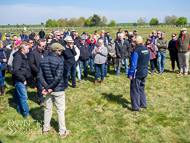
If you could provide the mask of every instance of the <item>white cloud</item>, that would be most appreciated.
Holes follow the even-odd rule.
[[[108,20],[108,23],[111,19],[116,21],[116,23],[121,23],[136,22],[138,18],[142,17],[147,19],[148,23],[152,17],[157,18],[158,18],[160,22],[163,22],[165,16],[168,15],[173,15],[173,14],[179,17],[182,16],[186,17],[190,22],[190,12],[182,13],[184,12],[170,12],[164,11],[160,12],[140,11],[134,11],[120,10],[122,11],[106,10],[98,11],[93,9],[87,8],[79,8],[71,6],[54,6],[50,7],[32,4],[18,4],[16,5],[0,5],[0,8],[3,13],[2,12],[1,18],[0,25],[15,24],[39,24],[42,22],[46,23],[44,22],[50,18],[52,19],[67,18],[69,19],[73,17],[79,18],[79,17],[83,16],[86,18],[94,14],[97,14],[101,16],[106,16]]]

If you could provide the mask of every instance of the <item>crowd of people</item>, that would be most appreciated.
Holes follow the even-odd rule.
[[[53,29],[51,33],[47,34],[42,29],[37,35],[33,30],[29,32],[29,35],[26,35],[26,31],[23,31],[19,38],[14,34],[10,40],[10,34],[6,33],[4,38],[0,43],[0,96],[6,93],[4,84],[6,69],[12,76],[13,84],[15,87],[13,99],[18,108],[18,113],[22,113],[25,118],[29,116],[34,117],[30,115],[29,108],[27,102],[28,97],[26,89],[29,81],[31,83],[31,87],[37,92],[41,107],[45,106],[43,95],[46,95],[46,106],[44,116],[44,120],[43,133],[46,133],[52,128],[49,126],[52,115],[53,102],[57,107],[59,122],[59,133],[61,137],[65,137],[72,131],[66,130],[64,113],[65,111],[65,90],[69,90],[68,78],[71,78],[72,88],[78,89],[76,82],[76,76],[81,84],[83,79],[88,79],[89,72],[95,71],[94,78],[94,84],[97,85],[99,76],[101,79],[101,84],[105,83],[103,78],[108,76],[107,73],[111,70],[110,66],[113,65],[113,69],[115,72],[115,76],[120,76],[121,68],[124,64],[125,73],[131,81],[130,92],[132,108],[133,111],[140,111],[140,108],[147,108],[146,102],[146,98],[144,90],[145,86],[145,82],[148,72],[148,63],[150,60],[151,75],[157,71],[157,74],[163,74],[165,67],[165,61],[168,49],[170,55],[172,70],[172,72],[175,72],[175,63],[176,61],[179,71],[178,75],[182,75],[187,76],[189,68],[190,35],[187,34],[187,28],[182,28],[178,37],[176,37],[176,33],[172,33],[170,42],[165,37],[166,33],[163,31],[158,30],[158,31],[153,30],[144,43],[142,37],[137,34],[137,30],[132,31],[134,32],[123,31],[119,28],[116,34],[116,39],[112,38],[109,32],[102,30],[100,36],[96,30],[91,34],[84,32],[80,35],[73,29],[66,32],[64,28],[62,31],[56,31]],[[90,66],[90,70],[88,70],[88,66]]]

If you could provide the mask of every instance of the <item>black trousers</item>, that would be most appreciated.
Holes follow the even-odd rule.
[[[175,70],[175,60],[176,62],[179,70],[179,64],[178,55],[178,51],[176,50],[174,51],[172,50],[168,53],[170,54],[170,58],[172,67],[172,70]]]
[[[40,101],[40,103],[44,103],[44,100],[42,92],[43,88],[38,78],[37,81],[37,91],[38,97]]]
[[[136,79],[131,80],[130,87],[130,94],[131,100],[132,110],[139,110],[141,106],[142,107],[147,107],[146,101],[146,97],[144,89],[145,89],[145,83],[146,77],[142,78]]]

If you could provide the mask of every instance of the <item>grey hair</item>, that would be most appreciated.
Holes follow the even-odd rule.
[[[3,43],[0,39],[0,44],[4,44]]]
[[[166,35],[164,34],[167,34],[163,31],[163,32],[160,33]]]
[[[24,49],[24,51],[27,45],[27,42],[23,42],[19,45],[19,49],[21,52],[23,48]]]
[[[124,38],[124,34],[122,33],[118,33],[118,37],[123,36]]]
[[[101,39],[100,38],[98,42],[103,43],[103,40]]]

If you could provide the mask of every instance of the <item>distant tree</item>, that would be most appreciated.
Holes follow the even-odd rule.
[[[76,27],[77,25],[77,19],[75,18],[71,18],[68,22],[68,26],[72,27]]]
[[[41,22],[41,26],[44,26],[44,24],[45,23]]]
[[[180,25],[186,25],[187,23],[187,18],[183,17],[181,17],[176,20],[176,24],[177,26]]]
[[[84,17],[80,17],[77,21],[76,25],[77,23],[77,27],[84,27],[85,19]]]
[[[45,27],[53,27],[53,20],[52,19],[48,19],[46,22]]]
[[[133,26],[137,26],[137,23],[133,23]]]
[[[159,22],[157,18],[152,18],[150,22],[150,25],[159,25]]]
[[[89,27],[90,25],[90,19],[89,18],[85,20],[84,25],[85,27]]]
[[[101,26],[106,26],[107,25],[107,21],[108,21],[106,17],[104,15],[101,20]]]
[[[116,26],[116,22],[113,20],[111,20],[109,24],[106,26],[111,27]]]
[[[56,27],[60,25],[58,23],[54,18],[52,27]]]
[[[9,23],[8,25],[10,25]]]
[[[60,28],[61,27],[66,27],[67,25],[67,21],[64,19],[62,18],[57,21]]]
[[[132,26],[132,24],[128,24],[128,26]]]
[[[100,22],[101,20],[99,16],[95,14],[94,14],[91,20],[90,21],[90,25],[93,26],[100,26]]]
[[[173,15],[171,16],[165,16],[164,21],[164,23],[169,25],[170,24],[171,24],[175,25],[176,24],[177,16]]]
[[[137,20],[138,25],[146,25],[146,18],[139,17],[141,18]]]
[[[18,24],[15,26],[19,27],[19,24]]]

